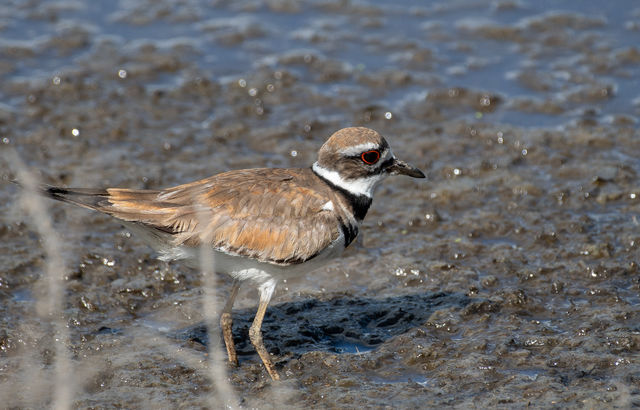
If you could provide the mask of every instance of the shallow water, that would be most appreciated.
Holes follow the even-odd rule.
[[[389,178],[378,191],[355,248],[325,268],[279,285],[264,322],[265,343],[285,381],[272,383],[246,338],[255,308],[256,292],[246,285],[236,301],[234,330],[241,366],[227,369],[233,392],[245,407],[417,407],[451,405],[461,407],[627,407],[640,404],[640,331],[639,228],[640,8],[635,2],[479,1],[433,2],[265,1],[191,1],[89,2],[13,1],[0,12],[0,143],[3,179],[14,178],[17,169],[8,160],[17,154],[42,181],[56,185],[155,188],[186,182],[229,169],[310,165],[324,140],[339,127],[364,124],[385,134],[397,156],[425,170],[429,179]],[[149,249],[110,218],[60,204],[47,202],[66,268],[63,322],[72,365],[73,407],[198,406],[219,403],[207,346],[222,354],[223,348],[209,343],[202,303],[203,277],[182,265],[158,263]],[[56,339],[64,340],[43,310],[47,293],[45,245],[12,184],[0,189],[0,395],[7,406],[40,407],[55,399]],[[217,290],[220,301],[231,285],[219,277]]]

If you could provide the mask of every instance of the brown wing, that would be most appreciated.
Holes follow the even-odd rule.
[[[312,173],[308,170],[270,169],[252,169],[222,173],[206,179],[160,191],[143,191],[111,188],[106,190],[108,203],[97,209],[126,221],[141,223],[170,235],[175,245],[183,244],[196,247],[205,244],[223,251],[255,258],[261,261],[286,265],[300,263],[311,258],[340,236],[338,220],[333,213],[322,209],[330,197],[309,188],[313,179]]]

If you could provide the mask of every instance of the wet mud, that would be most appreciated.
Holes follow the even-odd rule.
[[[217,407],[226,404],[210,368],[224,368],[234,396],[242,407],[274,408],[325,407],[417,408],[446,406],[491,408],[554,407],[625,408],[640,405],[640,143],[640,7],[633,2],[499,2],[199,1],[88,4],[82,2],[14,1],[0,15],[0,189],[0,394],[6,407],[44,407],[56,401],[60,339],[65,341],[71,365],[72,407]],[[171,186],[227,170],[254,167],[307,167],[313,162],[318,148],[333,131],[351,125],[370,126],[385,135],[397,156],[425,170],[427,181],[391,177],[378,189],[358,240],[343,257],[308,275],[279,284],[263,324],[265,344],[284,380],[273,383],[246,337],[258,296],[249,284],[242,287],[233,312],[240,367],[226,367],[224,347],[208,339],[217,329],[205,315],[203,275],[184,266],[159,262],[145,244],[108,217],[54,202],[45,202],[64,264],[63,314],[49,317],[46,244],[17,187],[7,181],[17,176],[16,157],[44,183],[68,186],[154,188]],[[214,299],[222,303],[232,284],[219,276]]]

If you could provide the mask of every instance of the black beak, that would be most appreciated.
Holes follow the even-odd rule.
[[[409,176],[415,178],[425,178],[425,174],[417,168],[403,161],[394,158],[393,163],[387,168],[387,172],[388,172],[392,175],[400,175],[400,174]]]

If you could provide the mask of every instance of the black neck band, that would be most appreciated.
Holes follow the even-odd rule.
[[[345,198],[351,207],[355,217],[358,221],[362,221],[366,215],[369,208],[372,202],[372,198],[365,195],[359,194],[355,194],[342,187],[338,186],[329,180],[322,176],[312,169],[315,175],[319,177],[323,181],[332,188],[341,193]]]

